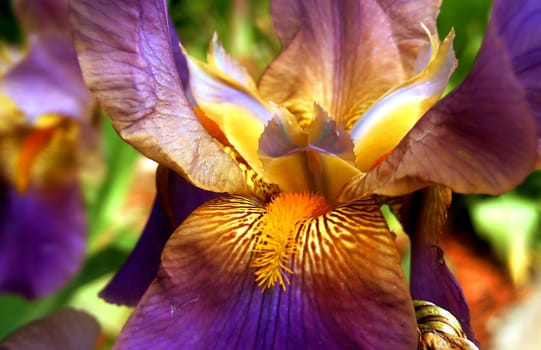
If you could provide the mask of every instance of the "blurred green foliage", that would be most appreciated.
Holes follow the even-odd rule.
[[[108,319],[119,320],[128,313],[125,309],[104,306],[94,294],[122,263],[135,243],[137,232],[133,232],[133,227],[123,224],[121,209],[130,188],[138,155],[133,149],[120,140],[104,116],[102,124],[104,176],[100,182],[86,189],[89,230],[89,241],[88,256],[80,273],[58,294],[36,301],[30,302],[15,296],[7,295],[0,296],[0,339],[16,328],[32,319],[40,317],[66,305],[76,304],[99,316],[102,323],[107,323]],[[269,0],[207,0],[193,1],[169,0],[170,14],[183,44],[191,55],[203,59],[208,45],[214,32],[218,34],[226,49],[245,64],[252,73],[258,75],[279,50],[280,45],[273,32],[272,23],[268,14]],[[474,195],[468,203],[474,215],[474,221],[479,230],[489,233],[485,237],[501,250],[513,242],[516,227],[509,221],[505,229],[494,218],[494,210],[509,210],[508,206],[526,210],[529,220],[524,234],[528,236],[527,245],[541,247],[539,224],[532,216],[539,218],[541,202],[541,172],[536,172],[527,181],[510,195],[494,199]],[[452,87],[461,81],[470,69],[483,38],[491,3],[487,0],[446,0],[443,4],[438,24],[441,38],[453,27],[456,33],[454,44],[459,66],[450,83]],[[0,6],[0,40],[16,43],[21,43],[21,36],[9,6],[9,2],[1,1]],[[523,213],[517,214],[516,219],[525,225]],[[489,203],[489,209],[482,204]],[[108,237],[103,237],[105,231]]]
[[[274,34],[271,20],[268,13],[269,0],[224,0],[193,2],[195,1],[170,0],[170,16],[177,29],[181,41],[187,50],[189,54],[199,59],[206,59],[206,50],[215,32],[219,39],[230,54],[239,59],[245,64],[250,72],[257,76],[279,50],[279,43]]]
[[[491,4],[490,0],[478,0],[474,1],[468,0],[444,0],[441,9],[438,19],[438,26],[440,38],[445,37],[451,29],[454,29],[456,35],[453,44],[458,61],[458,66],[450,81],[449,86],[453,87],[462,81],[469,71],[480,48],[488,20],[488,16]]]
[[[16,43],[20,42],[21,38],[21,34],[16,20],[14,17],[10,1],[0,1],[0,41],[6,41],[10,43]]]

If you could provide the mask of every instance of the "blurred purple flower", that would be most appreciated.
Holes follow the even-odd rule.
[[[453,92],[439,99],[456,64],[452,47],[453,32],[440,42],[435,32],[439,1],[386,1],[274,0],[271,5],[274,25],[284,48],[256,84],[238,62],[226,54],[215,37],[208,51],[208,63],[199,62],[182,53],[167,14],[166,1],[80,0],[71,2],[71,16],[77,50],[86,82],[107,110],[119,134],[142,153],[171,169],[195,186],[208,191],[229,193],[198,206],[190,201],[184,209],[177,205],[183,198],[170,190],[161,191],[143,239],[160,240],[151,253],[153,270],[157,264],[157,246],[165,245],[156,277],[139,301],[139,295],[150,279],[137,284],[137,292],[125,297],[129,303],[140,302],[118,339],[117,348],[159,347],[206,348],[340,348],[429,348],[437,341],[463,348],[473,348],[468,309],[460,289],[445,264],[438,240],[452,192],[497,194],[513,188],[533,170],[539,151],[540,79],[536,79],[540,67],[541,33],[537,28],[541,6],[532,0],[497,2],[478,60],[467,79]],[[400,267],[397,248],[380,211],[381,204],[388,204],[410,234],[413,248],[411,286],[407,284]],[[450,327],[436,328],[427,313],[443,318]],[[164,243],[173,227],[185,217],[179,213],[189,207],[191,213]],[[182,190],[186,198],[193,198],[189,185]],[[116,280],[129,280],[130,272]]]
[[[90,121],[94,108],[94,100],[84,84],[71,37],[67,16],[68,6],[67,1],[54,0],[40,1],[14,1],[15,11],[28,37],[27,44],[28,50],[19,57],[4,55],[0,75],[0,135],[0,162],[1,166],[0,181],[0,292],[17,293],[29,298],[40,297],[53,292],[64,285],[77,271],[84,257],[86,226],[83,203],[78,177],[79,155],[81,139],[91,133]],[[8,53],[7,48],[2,46],[3,53]]]

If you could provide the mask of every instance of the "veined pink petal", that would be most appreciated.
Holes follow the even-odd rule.
[[[363,111],[389,89],[412,75],[419,51],[429,43],[420,23],[425,24],[431,32],[435,31],[435,18],[440,2],[426,1],[295,1],[291,2],[278,0],[272,3],[273,18],[277,32],[284,44],[284,50],[265,72],[260,82],[260,88],[264,97],[287,107],[293,114],[309,120],[313,101],[319,102],[332,118],[348,128]]]

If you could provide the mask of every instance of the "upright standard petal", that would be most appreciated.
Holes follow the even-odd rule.
[[[435,32],[435,19],[439,6],[439,2],[429,1],[297,1],[279,1],[272,2],[272,13],[275,26],[284,46],[284,50],[263,75],[260,82],[260,90],[266,99],[283,105],[300,118],[308,118],[312,110],[312,102],[317,101],[335,119],[347,128],[375,101],[387,90],[413,75],[414,63],[421,49],[429,44],[421,24],[425,24],[431,32]]]
[[[431,39],[431,54],[425,66],[419,73],[390,90],[369,108],[353,126],[349,132],[355,144],[356,165],[365,173],[377,164],[378,160],[391,152],[407,133],[430,108],[439,100],[447,85],[450,77],[456,66],[456,61],[452,45],[455,32],[451,32],[440,45],[437,35],[426,32]]]
[[[115,128],[123,138],[145,155],[187,177],[197,186],[205,189],[235,193],[247,193],[248,189],[242,172],[235,162],[203,128],[184,94],[179,75],[178,58],[175,54],[179,44],[172,41],[171,29],[167,13],[167,2],[163,0],[143,1],[82,0],[71,2],[71,19],[79,59],[85,80],[111,117]]]
[[[40,189],[30,188],[23,196],[4,183],[0,184],[0,291],[20,294],[30,298],[40,297],[48,294],[64,285],[77,271],[84,258],[86,226],[83,202],[79,187],[74,182]]]
[[[100,293],[100,297],[111,303],[135,306],[155,277],[159,269],[161,253],[167,241],[178,225],[196,208],[210,199],[215,198],[218,194],[202,190],[192,185],[180,176],[167,168],[159,167],[157,173],[157,194],[150,217],[141,236],[134,249],[124,264],[109,283]]]
[[[539,154],[541,158],[541,25],[541,2],[534,0],[523,0],[519,1],[497,0],[494,4],[493,14],[490,25],[496,28],[497,31],[507,49],[507,53],[511,59],[514,71],[519,81],[526,91],[526,95],[536,117],[537,127],[537,132],[539,143]]]
[[[444,98],[421,119],[392,152],[378,167],[348,184],[341,195],[342,199],[353,198],[367,192],[374,192],[390,195],[404,194],[431,184],[442,184],[462,193],[478,193],[497,194],[509,190],[520,183],[532,170],[537,156],[537,140],[535,119],[521,84],[517,80],[505,48],[493,27],[489,27],[475,65],[466,80],[455,90]]]
[[[277,285],[261,290],[254,278],[254,261],[259,253],[255,248],[263,237],[259,231],[259,225],[267,214],[265,205],[253,199],[237,196],[215,199],[196,210],[173,235],[164,250],[160,272],[118,338],[116,349],[137,349],[151,344],[157,348],[211,348],[230,349],[245,348],[308,349],[315,348],[336,349],[413,348],[417,345],[417,331],[411,301],[399,264],[399,257],[393,240],[379,211],[379,206],[369,197],[299,223],[296,239],[298,244],[286,268],[291,271],[290,284]]]

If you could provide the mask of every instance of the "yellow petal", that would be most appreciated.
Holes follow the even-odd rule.
[[[14,101],[5,95],[0,92],[0,117],[2,120],[0,127],[0,131],[4,132],[5,131],[10,129],[12,124],[18,121],[22,121],[22,117],[21,112],[17,107]]]
[[[285,109],[277,109],[273,120],[269,122],[259,141],[259,156],[264,166],[264,176],[267,181],[277,184],[283,192],[308,192],[321,194],[326,197],[329,202],[333,204],[344,184],[360,173],[354,164],[353,145],[349,136],[342,127],[338,126],[319,105],[315,104],[311,124],[302,129],[296,118]]]
[[[9,46],[4,43],[0,42],[0,79],[4,73],[14,65],[21,59],[23,53],[20,49]]]
[[[208,63],[200,62],[187,56],[190,73],[190,88],[199,107],[204,112],[205,116],[214,122],[225,136],[227,140],[257,173],[262,173],[262,166],[257,155],[258,141],[259,137],[263,131],[265,123],[272,119],[272,112],[270,106],[261,99],[258,95],[255,84],[242,65],[226,54],[224,50],[219,44],[215,35],[210,46],[208,54]]]
[[[425,68],[419,73],[410,79],[389,91],[372,106],[350,130],[350,134],[355,144],[356,166],[365,172],[371,169],[380,159],[391,151],[426,112],[438,101],[447,85],[450,76],[456,65],[452,43],[455,32],[451,32],[440,45],[436,37],[431,36],[431,56]]]

